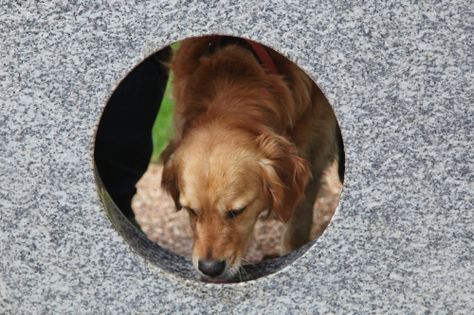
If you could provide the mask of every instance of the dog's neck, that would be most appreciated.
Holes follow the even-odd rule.
[[[282,71],[281,75],[273,75],[264,69],[249,49],[239,44],[230,43],[218,48],[213,46],[208,52],[204,45],[196,46],[196,50],[190,53],[198,58],[192,60],[196,62],[192,67],[177,68],[176,79],[180,76],[187,79],[179,81],[186,84],[175,85],[174,93],[178,106],[179,116],[189,119],[177,128],[183,131],[192,125],[211,123],[216,120],[229,118],[229,123],[250,126],[255,126],[273,131],[279,134],[291,134],[297,122],[301,120],[307,114],[311,107],[311,99],[312,83],[309,78],[303,78],[292,70],[287,61],[272,54],[274,60]],[[184,88],[188,89],[185,94]]]
[[[212,100],[208,103],[207,110],[196,118],[199,120],[199,124],[214,125],[220,121],[224,121],[228,128],[236,127],[240,129],[257,130],[267,129],[272,130],[280,134],[284,134],[289,128],[291,129],[293,125],[293,117],[289,110],[285,110],[284,103],[277,105],[277,99],[270,93],[263,89],[251,91],[244,98],[241,89],[246,87],[241,87],[237,84],[228,88],[220,93],[218,92]],[[267,93],[266,97],[261,97],[261,95]],[[288,98],[287,103],[291,102]]]

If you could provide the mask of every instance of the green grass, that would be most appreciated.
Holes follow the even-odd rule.
[[[172,135],[172,115],[174,104],[171,95],[172,83],[172,73],[170,73],[165,92],[160,108],[159,112],[156,118],[152,129],[153,151],[151,159],[151,163],[155,163],[159,162],[159,156],[162,151],[168,143]]]

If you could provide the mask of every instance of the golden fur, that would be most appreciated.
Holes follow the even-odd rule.
[[[339,131],[333,111],[324,96],[311,79],[293,63],[273,50],[268,49],[279,71],[278,75],[267,72],[248,49],[239,45],[227,45],[210,54],[205,54],[209,41],[208,36],[183,40],[172,62],[174,74],[174,96],[176,103],[174,118],[175,136],[161,156],[164,164],[162,187],[171,194],[178,207],[189,210],[194,238],[193,253],[193,262],[198,270],[198,260],[217,260],[226,262],[226,270],[220,277],[228,279],[238,272],[251,238],[256,220],[262,212],[272,212],[288,225],[282,241],[282,255],[292,251],[308,241],[312,220],[312,209],[319,186],[322,171],[337,156],[339,148]]]

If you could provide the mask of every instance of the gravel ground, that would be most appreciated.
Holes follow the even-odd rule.
[[[162,166],[158,164],[150,164],[149,168],[137,185],[137,193],[132,201],[132,205],[138,222],[148,238],[166,248],[171,250],[177,254],[186,257],[191,257],[192,237],[187,211],[176,211],[173,203],[170,197],[160,189]],[[325,171],[322,188],[314,206],[313,228],[311,234],[313,239],[319,237],[327,226],[339,201],[342,186],[338,179],[336,162]],[[275,256],[279,251],[280,238],[284,230],[283,224],[272,218],[258,220],[256,227],[253,241],[246,259],[250,262],[258,262],[266,256]]]

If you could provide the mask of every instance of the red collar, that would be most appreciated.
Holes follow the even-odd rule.
[[[278,70],[272,58],[264,46],[254,41],[247,39],[240,39],[249,45],[259,61],[267,71],[273,74],[278,74]],[[219,46],[224,36],[215,35],[210,37],[209,46]]]

